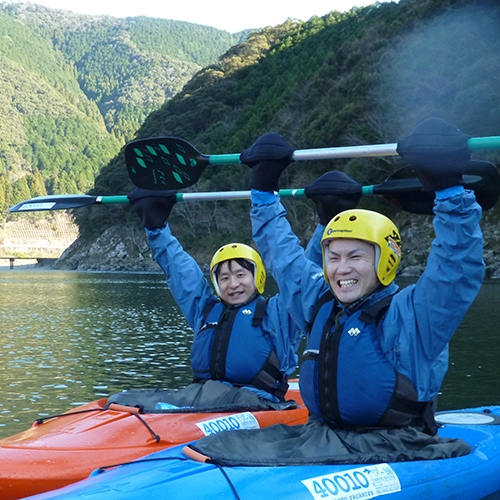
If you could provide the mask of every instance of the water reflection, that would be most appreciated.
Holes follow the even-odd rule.
[[[442,387],[442,393],[439,400],[440,406],[444,409],[480,406],[483,405],[500,404],[500,284],[497,280],[484,282],[479,295],[461,324],[450,345],[450,366]]]
[[[29,271],[17,270],[0,271],[0,375],[2,381],[0,403],[0,438],[25,429],[38,417],[56,414],[78,405],[129,388],[181,387],[190,382],[189,352],[192,332],[172,299],[162,274],[85,273],[54,271]],[[499,390],[500,382],[498,326],[500,319],[500,282],[485,282],[478,298],[451,342],[450,369],[445,379],[439,401],[440,409],[458,408],[500,403]],[[271,282],[265,291],[272,294],[276,291]],[[401,286],[411,283],[399,280]]]
[[[0,273],[0,321],[2,325],[0,337],[0,372],[2,383],[2,396],[0,400],[0,436],[9,435],[28,426],[35,418],[64,411],[74,406],[128,388],[157,387],[181,387],[190,380],[189,343],[191,335],[189,327],[173,302],[162,275],[48,272],[8,271]]]

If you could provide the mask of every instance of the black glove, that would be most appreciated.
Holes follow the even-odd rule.
[[[470,153],[467,148],[468,136],[452,125],[439,118],[429,118],[421,123],[405,138],[398,142],[397,152],[414,170],[421,182],[425,191],[438,191],[450,187],[463,184],[462,175],[470,160]]]
[[[357,205],[362,195],[361,184],[355,181],[345,173],[337,171],[332,171],[324,174],[305,188],[305,196],[312,199],[316,206],[316,210],[321,224],[326,226],[335,215],[345,210],[354,209]]]
[[[252,169],[250,184],[251,189],[255,189],[263,191],[277,191],[279,188],[279,178],[284,169],[289,165],[294,149],[282,136],[274,132],[269,132],[259,137],[252,146],[242,152],[240,156],[241,163],[249,165]]]
[[[176,191],[170,190],[162,190],[158,191],[139,188],[135,188],[132,192],[127,195],[128,199],[138,215],[144,228],[153,229],[161,227],[165,224],[176,201]]]

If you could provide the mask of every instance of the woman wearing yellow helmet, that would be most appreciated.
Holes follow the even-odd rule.
[[[424,188],[436,192],[434,226],[436,235],[426,268],[418,282],[399,291],[394,279],[401,257],[400,235],[395,225],[383,215],[365,210],[351,210],[340,213],[327,224],[322,238],[323,270],[307,259],[286,218],[286,212],[274,190],[284,162],[273,168],[273,161],[253,163],[259,142],[241,154],[241,161],[252,166],[251,188],[253,205],[251,211],[253,237],[264,260],[271,269],[290,312],[299,325],[308,332],[300,373],[301,394],[310,413],[308,424],[294,427],[278,426],[231,436],[222,434],[197,441],[196,450],[222,463],[286,465],[292,463],[365,463],[444,458],[469,454],[470,446],[463,441],[439,438],[434,420],[435,400],[447,369],[449,340],[480,289],[484,271],[483,240],[479,224],[481,211],[473,192],[463,190],[461,173],[470,160],[466,135],[441,119],[430,119],[420,125],[398,145],[398,151],[413,167]],[[244,447],[245,457],[238,453]]]
[[[284,400],[290,374],[295,370],[298,362],[296,352],[303,334],[289,316],[280,294],[265,300],[263,296],[266,279],[264,264],[258,252],[249,246],[241,243],[231,243],[223,246],[216,251],[210,263],[210,277],[213,289],[198,265],[172,234],[167,220],[176,201],[175,192],[136,189],[129,194],[129,198],[145,229],[150,247],[156,260],[165,273],[170,291],[195,333],[191,349],[191,364],[194,375],[194,383],[179,391],[155,391],[154,397],[163,404],[206,409],[223,407],[227,410],[244,407],[254,410],[287,407],[291,404]],[[129,396],[137,397],[136,390],[112,396],[110,402],[130,404]],[[319,247],[319,233],[312,244]]]

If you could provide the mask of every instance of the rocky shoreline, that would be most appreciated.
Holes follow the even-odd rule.
[[[52,269],[65,270],[96,271],[147,272],[163,272],[153,258],[144,233],[143,229],[130,228],[124,232],[122,226],[111,226],[98,239],[90,243],[78,238],[71,246],[66,249],[58,260],[53,264]]]
[[[154,260],[150,250],[143,230],[138,227],[128,227],[124,230],[123,226],[111,226],[99,238],[92,242],[88,242],[78,239],[70,246],[52,266],[52,269],[65,270],[139,272],[163,272]],[[404,253],[399,275],[406,277],[412,277],[419,276],[424,270],[434,234],[432,226],[432,217],[425,217],[425,223],[422,223],[422,216],[397,221],[401,230]],[[487,265],[485,278],[490,279],[500,279],[500,226],[495,219],[495,215],[488,212],[484,217],[482,223],[482,228],[485,239],[484,259]],[[207,261],[200,264],[205,271]]]

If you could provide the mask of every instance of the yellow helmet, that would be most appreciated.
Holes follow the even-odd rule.
[[[360,209],[353,209],[344,211],[335,216],[325,228],[321,241],[323,252],[323,269],[325,278],[328,282],[326,271],[325,246],[330,240],[341,238],[351,238],[365,241],[375,245],[375,271],[380,283],[387,286],[394,280],[396,272],[402,257],[401,237],[395,224],[387,217],[377,212]]]
[[[254,280],[257,291],[261,294],[264,292],[266,277],[266,273],[264,265],[259,253],[249,246],[239,243],[232,243],[223,246],[216,251],[210,263],[210,274],[212,282],[218,296],[220,297],[220,292],[217,281],[216,275],[216,271],[219,264],[225,261],[241,258],[246,260],[252,263],[254,267]]]

